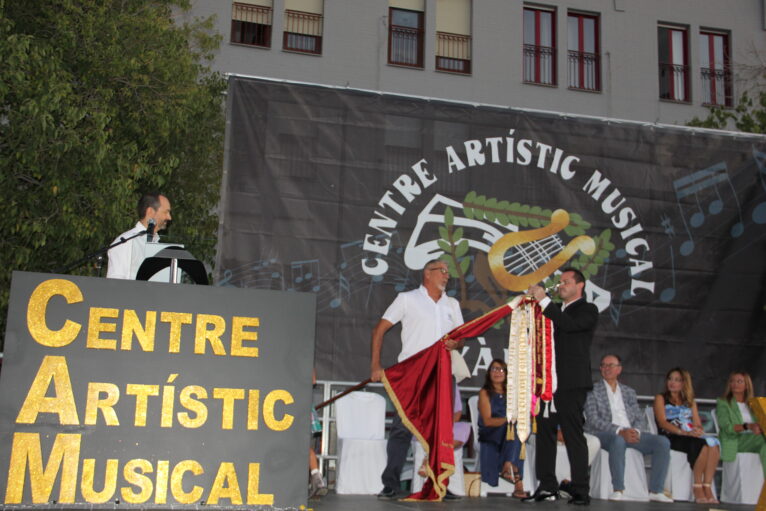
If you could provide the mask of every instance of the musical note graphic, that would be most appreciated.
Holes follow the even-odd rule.
[[[615,326],[619,326],[619,323],[623,305],[623,302],[631,297],[631,293],[629,289],[627,289],[621,294],[620,298],[619,303],[612,302],[609,307],[610,316],[615,325]]]
[[[330,303],[330,307],[334,309],[341,306],[344,298],[349,299],[351,295],[351,287],[348,279],[344,276],[342,271],[339,271],[338,290],[337,295],[332,299]]]
[[[663,289],[660,294],[660,300],[665,303],[669,302],[673,300],[676,294],[675,268],[674,257],[674,252],[672,244],[669,247],[670,251],[671,271],[672,283],[671,287]]]
[[[312,260],[296,261],[290,262],[291,280],[292,285],[287,291],[291,291],[295,290],[294,285],[304,283],[313,283],[311,290],[314,292],[318,292],[320,288],[320,280],[319,259],[310,259]]]
[[[707,168],[677,179],[673,183],[676,194],[676,200],[681,214],[681,218],[688,239],[681,244],[680,251],[682,255],[687,256],[694,251],[695,243],[690,226],[696,229],[704,224],[706,217],[700,198],[700,192],[711,189],[716,196],[708,205],[707,214],[716,215],[723,211],[724,201],[718,188],[718,184],[725,183],[729,184],[739,217],[739,222],[735,223],[730,230],[731,237],[739,237],[744,231],[744,225],[741,212],[741,206],[734,187],[728,174],[726,163],[722,161]],[[688,223],[682,200],[693,195],[695,211],[688,216]]]
[[[672,239],[675,234],[674,228],[672,224],[672,220],[668,216],[663,214],[661,218],[661,225],[666,235]]]
[[[397,282],[395,286],[395,289],[397,293],[404,291],[407,287],[409,279],[410,269],[406,268],[405,274],[396,278]]]

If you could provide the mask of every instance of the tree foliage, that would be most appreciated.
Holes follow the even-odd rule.
[[[11,272],[17,270],[49,272],[100,248],[136,222],[135,203],[141,191],[160,190],[172,200],[174,222],[168,237],[183,243],[204,262],[212,263],[217,225],[216,209],[222,168],[224,78],[207,67],[221,39],[212,32],[212,19],[178,23],[173,14],[189,8],[187,0],[52,0],[28,2],[0,0],[0,273],[0,333],[4,331]],[[92,264],[72,270],[72,274],[96,275]]]
[[[734,109],[728,109],[718,106],[712,106],[708,116],[704,119],[700,119],[695,116],[687,125],[709,128],[722,129],[729,129],[731,123],[738,130],[744,132],[766,134],[766,91],[761,91],[752,98],[748,92],[743,93]]]

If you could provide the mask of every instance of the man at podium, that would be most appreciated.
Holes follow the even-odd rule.
[[[158,232],[166,228],[171,219],[171,205],[167,197],[158,193],[147,193],[140,198],[137,204],[137,212],[139,220],[133,228],[121,234],[114,240],[113,245],[123,240],[129,240],[116,246],[108,251],[108,265],[107,278],[128,279],[135,279],[137,271],[144,259],[146,244],[150,241],[156,243],[159,239]],[[146,235],[137,235],[143,231]]]

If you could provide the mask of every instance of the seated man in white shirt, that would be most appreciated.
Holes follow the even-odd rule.
[[[151,237],[152,242],[157,242],[159,238],[158,232],[166,228],[171,219],[171,206],[169,200],[164,195],[157,193],[147,193],[140,198],[137,204],[137,212],[139,220],[133,228],[121,234],[114,240],[113,244],[125,239],[130,240],[117,246],[108,251],[108,263],[107,278],[128,279],[135,279],[137,270],[144,258],[144,251],[147,241],[147,237]],[[148,236],[142,235],[129,239],[139,233],[149,231]]]
[[[635,390],[617,381],[622,369],[620,356],[608,354],[601,358],[600,370],[603,380],[594,382],[593,390],[588,393],[585,406],[585,431],[598,437],[602,448],[608,451],[613,490],[610,500],[621,500],[624,492],[625,448],[638,449],[642,454],[652,454],[652,465],[649,492],[650,500],[660,502],[673,502],[663,491],[670,459],[670,444],[666,437],[649,433],[645,415],[639,407]]]

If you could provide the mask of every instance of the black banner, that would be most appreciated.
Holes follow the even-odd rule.
[[[218,281],[220,285],[317,293],[317,369],[320,378],[355,381],[368,377],[370,331],[397,292],[417,287],[423,263],[438,256],[448,261],[452,277],[448,292],[460,300],[466,320],[481,314],[537,281],[554,284],[561,268],[571,264],[586,273],[588,298],[602,313],[592,352],[594,368],[604,352],[618,353],[624,361],[623,379],[644,395],[661,391],[666,371],[677,364],[691,370],[699,397],[720,396],[730,369],[745,369],[755,376],[758,393],[766,393],[760,377],[766,334],[764,284],[766,217],[766,137],[590,118],[234,77],[229,82],[228,164],[222,197],[222,225],[219,238]],[[492,357],[503,357],[508,334],[505,322],[480,339],[468,341],[463,352],[478,386]],[[394,364],[400,346],[397,333],[389,333],[384,346],[383,363]]]

